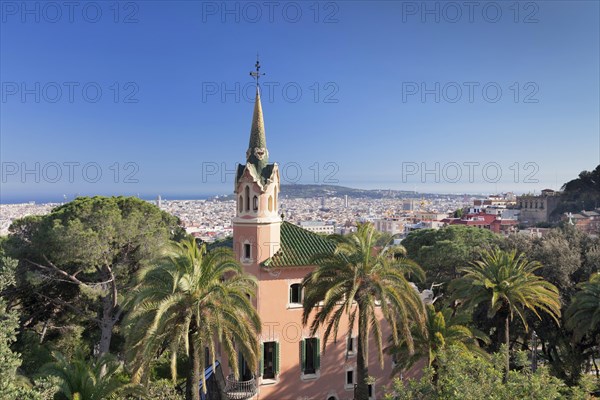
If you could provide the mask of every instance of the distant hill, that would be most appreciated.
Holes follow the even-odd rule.
[[[600,164],[592,171],[582,171],[577,178],[565,183],[562,187],[561,201],[552,214],[556,216],[561,215],[566,212],[579,212],[583,210],[593,210],[600,207]]]
[[[281,198],[305,198],[332,197],[343,197],[346,195],[350,198],[361,198],[382,199],[386,198],[390,199],[395,198],[437,198],[441,196],[448,197],[464,197],[464,195],[448,194],[449,195],[420,193],[412,191],[406,191],[386,189],[374,189],[370,190],[351,188],[342,186],[334,185],[302,184],[282,184],[280,194]],[[226,196],[219,196],[217,200],[233,200],[234,196],[231,194]]]
[[[384,198],[396,198],[400,197],[404,198],[421,196],[413,191],[383,190],[373,190],[358,189],[341,186],[333,185],[300,184],[286,184],[281,186],[281,197],[298,198],[333,197],[343,197],[346,195],[350,198],[371,198],[375,199]]]

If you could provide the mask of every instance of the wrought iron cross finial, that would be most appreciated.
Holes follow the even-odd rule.
[[[250,75],[256,79],[256,83],[258,87],[259,78],[265,75],[265,73],[260,73],[260,70],[261,66],[259,60],[259,56],[257,52],[257,60],[255,66],[255,71],[251,71],[250,74]]]

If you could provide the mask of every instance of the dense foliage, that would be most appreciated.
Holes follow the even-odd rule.
[[[536,372],[532,372],[526,365],[521,364],[519,369],[510,371],[507,379],[503,379],[504,373],[504,363],[502,354],[495,354],[487,358],[478,356],[456,347],[450,347],[440,355],[440,365],[437,371],[438,380],[434,379],[435,374],[433,368],[426,369],[422,378],[404,383],[400,379],[395,380],[391,391],[385,396],[386,400],[506,400],[524,399],[545,400],[583,400],[588,398],[588,394],[593,384],[586,379],[580,386],[568,387],[560,380],[550,374],[547,368],[538,368]],[[528,357],[523,352],[515,354],[522,362]]]
[[[8,238],[0,238],[0,398],[4,400],[139,399],[179,400],[192,397],[202,379],[201,368],[214,361],[217,339],[226,358],[228,340],[244,344],[247,363],[257,366],[259,323],[247,295],[253,293],[255,281],[243,274],[229,251],[219,247],[209,251],[185,236],[176,218],[137,198],[81,198],[59,207],[46,216],[27,217],[13,222]],[[600,369],[600,240],[568,226],[554,228],[540,238],[517,234],[505,238],[482,229],[453,226],[436,230],[415,230],[400,246],[388,247],[391,237],[375,233],[371,225],[363,225],[355,235],[332,238],[339,243],[336,255],[314,260],[320,266],[305,281],[305,315],[319,313],[316,324],[335,334],[337,313],[357,309],[353,319],[365,333],[359,335],[359,352],[368,350],[362,345],[370,334],[381,347],[383,355],[396,358],[396,377],[415,366],[426,365],[422,379],[396,383],[388,390],[390,399],[585,399],[593,389]],[[395,328],[392,337],[382,337],[372,311],[380,305]],[[566,191],[590,193],[597,181],[593,172],[566,186]],[[423,308],[409,280],[422,289],[433,290],[433,303]],[[363,356],[359,377],[365,383],[371,379]],[[217,320],[220,312],[235,317],[226,322]],[[365,385],[361,385],[357,398],[365,397]]]
[[[427,283],[447,283],[460,276],[459,269],[477,259],[480,253],[485,250],[489,250],[500,243],[501,238],[490,231],[485,229],[473,229],[465,226],[453,225],[439,230],[429,229],[416,230],[401,242],[406,249],[408,257],[415,261],[425,269],[427,276]]]
[[[188,360],[186,382],[186,399],[199,400],[200,383],[205,394],[207,387],[204,374],[200,371],[206,366],[216,364],[217,342],[221,343],[233,369],[238,370],[237,350],[242,352],[247,363],[257,368],[259,356],[259,344],[257,339],[261,326],[260,320],[251,300],[257,288],[256,278],[243,272],[242,267],[237,263],[231,250],[221,247],[207,253],[205,246],[198,247],[194,239],[190,238],[180,243],[173,243],[170,249],[158,263],[138,271],[136,289],[130,295],[129,314],[126,321],[127,331],[127,351],[135,383],[141,381],[153,356],[169,349],[171,360],[171,373],[173,384],[177,384],[177,362],[179,351],[183,352]],[[209,359],[205,359],[205,347],[209,352]]]
[[[553,285],[539,276],[535,275],[535,271],[541,268],[541,264],[527,260],[523,255],[517,255],[516,251],[507,252],[497,249],[493,251],[482,253],[481,260],[476,261],[461,269],[463,276],[450,284],[454,297],[467,308],[472,308],[484,306],[490,319],[499,316],[504,319],[505,360],[506,374],[510,369],[509,360],[510,338],[510,324],[517,315],[524,327],[528,331],[528,323],[525,315],[526,311],[530,311],[541,320],[541,312],[550,315],[558,325],[561,312],[558,289]]]
[[[559,215],[565,212],[578,212],[582,210],[592,210],[600,206],[600,164],[592,171],[582,171],[577,178],[570,181],[564,184],[561,189],[563,192],[561,196],[561,202],[553,214]]]

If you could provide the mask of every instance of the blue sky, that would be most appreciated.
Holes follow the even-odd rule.
[[[252,112],[252,80],[249,75],[259,51],[263,69],[263,104],[270,158],[280,164],[285,182],[331,183],[364,188],[385,188],[454,193],[524,192],[556,187],[600,163],[599,3],[595,1],[475,2],[471,9],[462,2],[211,2],[191,1],[75,2],[71,9],[62,2],[0,2],[1,140],[2,182],[0,202],[61,199],[65,195],[120,194],[175,198],[232,192],[232,169],[245,158]]]

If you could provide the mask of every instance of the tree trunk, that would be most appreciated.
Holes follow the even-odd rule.
[[[200,354],[192,332],[188,333],[189,345],[189,357],[188,376],[186,382],[186,400],[200,400],[200,381],[201,377],[200,372]]]
[[[44,323],[42,331],[40,336],[39,343],[40,344],[42,344],[45,338],[46,332],[47,334],[48,321],[47,319]]]
[[[115,324],[114,315],[114,309],[112,300],[110,294],[102,298],[102,307],[103,307],[101,320],[100,322],[101,336],[100,338],[98,355],[99,357],[109,352],[112,335],[113,328]]]
[[[368,400],[368,385],[366,381],[368,377],[368,337],[366,315],[365,317],[359,307],[359,320],[358,324],[359,326],[357,352],[357,384],[354,399],[357,400]]]
[[[108,294],[102,298],[102,316],[100,320],[101,336],[99,346],[99,357],[109,352],[112,337],[112,333],[114,326],[119,319],[122,311],[118,304],[118,290],[116,284],[116,280],[111,267],[107,265],[102,270],[103,279],[111,282],[107,285],[103,285]]]
[[[505,321],[505,344],[506,348],[505,349],[505,371],[504,382],[506,382],[508,377],[508,375],[510,368],[510,333],[509,329],[510,321],[510,313],[506,316]]]

